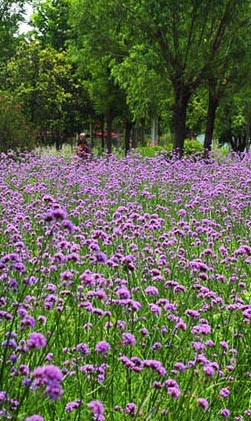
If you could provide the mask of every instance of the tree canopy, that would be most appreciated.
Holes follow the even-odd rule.
[[[151,120],[160,118],[162,129],[172,133],[174,150],[182,156],[185,138],[205,131],[205,148],[210,151],[214,130],[220,137],[220,129],[225,130],[216,114],[222,115],[232,96],[240,104],[244,125],[249,126],[249,105],[244,93],[249,91],[250,67],[249,61],[251,17],[250,2],[233,0],[174,0],[170,1],[162,0],[95,0],[36,0],[31,20],[32,30],[25,37],[18,35],[18,23],[23,19],[25,1],[0,0],[0,75],[2,83],[2,90],[16,96],[22,105],[28,120],[39,129],[43,127],[77,130],[86,122],[95,119],[104,121],[108,132],[107,148],[111,153],[111,134],[114,121],[121,120],[121,127],[127,134],[126,148],[129,147],[130,130],[142,120],[149,128]]]

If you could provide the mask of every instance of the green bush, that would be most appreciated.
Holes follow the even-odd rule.
[[[142,155],[142,157],[153,157],[160,154],[164,151],[165,152],[170,152],[172,148],[173,147],[167,146],[154,146],[149,145],[149,146],[139,147],[135,150]]]
[[[12,150],[17,152],[27,150],[32,150],[35,145],[35,137],[34,132],[30,124],[26,121],[20,105],[12,98],[7,95],[0,95],[0,152],[5,152],[9,150]]]
[[[163,152],[169,153],[173,150],[171,145],[159,146],[153,146],[149,145],[144,147],[140,147],[136,149],[136,152],[140,153],[143,157],[153,157],[162,153]],[[186,139],[184,145],[184,156],[190,156],[203,151],[203,145],[198,141],[194,139]]]
[[[186,156],[190,156],[198,153],[203,151],[203,146],[198,140],[194,139],[186,139],[184,143],[184,155]]]

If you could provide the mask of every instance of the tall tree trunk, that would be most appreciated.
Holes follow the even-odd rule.
[[[151,122],[151,145],[154,146],[157,144],[158,144],[158,117],[153,116]]]
[[[107,113],[107,152],[109,156],[112,152],[112,114],[110,110]]]
[[[183,87],[182,88],[178,87],[180,88],[175,89],[175,101],[173,109],[173,121],[174,143],[174,152],[180,157],[182,157],[184,150],[184,144],[186,133],[186,116],[188,103],[190,98],[190,94],[188,90]]]
[[[155,125],[156,121],[155,117],[152,117],[151,122],[151,145],[154,146],[155,142],[155,135],[156,129],[155,130],[156,123]]]
[[[91,149],[92,150],[94,146],[93,137],[93,126],[91,120],[89,123],[89,128],[90,142],[89,140]]]
[[[216,90],[216,82],[215,80],[211,80],[210,82],[209,80],[209,91],[208,106],[207,115],[206,128],[204,142],[204,156],[207,157],[211,151],[212,147],[212,143],[214,127],[215,120],[217,107],[219,102],[218,97]]]
[[[125,132],[125,156],[127,156],[127,155],[130,150],[130,137],[131,133],[132,125],[131,121],[126,121]]]
[[[136,125],[134,124],[132,131],[132,143],[131,145],[132,149],[136,149],[137,148],[138,140],[138,127],[137,123]]]
[[[102,114],[101,125],[101,145],[102,153],[104,153],[105,149],[105,144],[104,129],[104,117]]]
[[[57,133],[55,140],[55,142],[56,150],[59,151],[62,149],[62,140],[59,133]]]
[[[141,124],[138,128],[138,140],[141,146],[146,146],[145,131],[145,120],[142,120]]]
[[[248,122],[247,122],[245,126],[246,138],[246,152],[249,152],[250,148],[250,126]]]

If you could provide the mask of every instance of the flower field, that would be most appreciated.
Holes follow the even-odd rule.
[[[98,421],[143,420],[147,421],[170,420],[248,420],[251,416],[251,209],[251,162],[249,158],[210,163],[182,161],[168,163],[161,157],[100,160],[83,164],[76,159],[68,160],[57,157],[33,157],[28,155],[22,163],[7,158],[0,162],[0,416],[2,420],[28,421]]]

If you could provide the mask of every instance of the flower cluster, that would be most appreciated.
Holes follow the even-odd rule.
[[[32,384],[34,389],[35,389],[41,386],[45,387],[45,392],[48,397],[53,400],[59,400],[62,394],[63,394],[63,390],[61,386],[61,383],[63,379],[63,375],[58,367],[51,365],[44,366],[38,367],[34,370],[32,374],[33,382]]]

